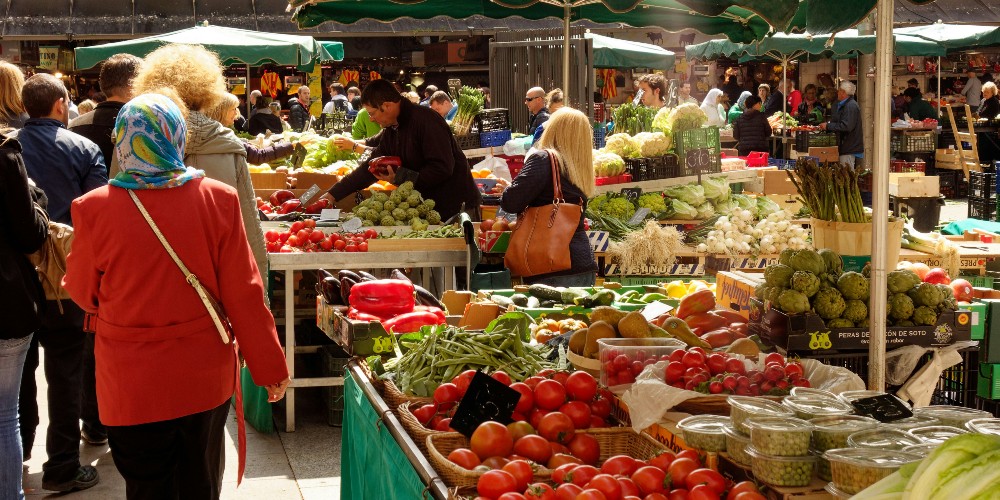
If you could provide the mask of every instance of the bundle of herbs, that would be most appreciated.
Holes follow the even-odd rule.
[[[463,86],[458,92],[457,105],[458,109],[452,122],[452,126],[455,136],[462,136],[468,135],[474,123],[476,116],[482,111],[485,100],[484,94],[479,90],[475,88],[467,86]]]
[[[821,164],[811,159],[801,159],[796,162],[796,170],[788,170],[787,173],[799,193],[800,200],[809,210],[815,218],[828,221],[838,221],[852,223],[861,223],[870,222],[871,217],[865,210],[858,183],[859,173],[848,165],[837,163],[827,163]]]

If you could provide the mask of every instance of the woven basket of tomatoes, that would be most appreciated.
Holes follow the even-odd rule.
[[[391,411],[396,411],[401,404],[409,402],[415,405],[425,404],[434,402],[432,398],[409,396],[403,393],[391,379],[385,381],[383,398]]]

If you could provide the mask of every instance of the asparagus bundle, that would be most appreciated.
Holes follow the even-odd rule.
[[[452,123],[453,130],[456,136],[461,136],[468,135],[473,125],[476,116],[482,110],[485,100],[483,93],[478,89],[467,86],[463,86],[459,91],[457,102],[458,109]]]
[[[858,173],[847,165],[836,163],[828,163],[821,165],[814,160],[798,160],[794,171],[786,171],[800,195],[800,200],[817,219],[853,223],[870,222],[870,217],[865,211],[858,182]]]

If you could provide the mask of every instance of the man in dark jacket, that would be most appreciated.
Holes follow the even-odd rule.
[[[541,87],[533,87],[527,91],[524,101],[529,113],[529,126],[528,135],[533,135],[536,129],[543,123],[549,119],[550,113],[546,107],[545,92]]]
[[[101,89],[107,96],[107,100],[98,104],[95,109],[72,120],[69,125],[69,130],[87,138],[99,146],[103,156],[105,165],[110,169],[114,160],[114,150],[113,131],[118,112],[133,97],[132,81],[141,69],[142,59],[130,54],[116,54],[102,64],[99,78]]]
[[[839,138],[839,163],[850,165],[854,169],[857,159],[863,158],[864,149],[863,138],[863,129],[859,105],[853,98],[857,87],[849,81],[844,80],[839,86],[837,92],[838,102],[833,104],[830,122],[820,124],[820,129],[836,132]]]
[[[373,148],[368,157],[393,156],[401,158],[402,166],[395,171],[389,171],[388,175],[377,176],[369,172],[367,160],[331,188],[328,194],[335,200],[339,200],[367,187],[377,180],[383,180],[398,185],[410,180],[425,199],[433,199],[436,203],[435,210],[446,220],[464,209],[476,218],[481,201],[479,191],[474,182],[468,162],[445,120],[433,109],[412,103],[397,92],[388,80],[374,80],[362,91],[362,104],[372,120],[382,126],[382,131],[365,141],[365,146]],[[339,147],[364,153],[364,146],[346,139],[336,142]]]
[[[768,138],[773,134],[770,125],[761,110],[761,99],[756,96],[750,96],[743,102],[747,110],[733,123],[733,136],[738,141],[737,148],[740,156],[746,156],[751,152],[769,152]]]
[[[43,466],[42,484],[44,489],[65,492],[89,488],[100,482],[97,470],[93,466],[80,464],[80,437],[81,399],[85,334],[82,329],[84,312],[70,300],[49,301],[40,329],[36,332],[26,359],[21,387],[19,416],[24,449],[30,453],[38,423],[37,389],[35,385],[35,371],[39,363],[38,344],[45,349],[45,370],[48,387],[48,404],[49,422],[45,444],[48,459]],[[66,130],[69,96],[63,82],[51,75],[41,73],[29,78],[22,89],[22,100],[30,118],[17,134],[27,172],[47,195],[50,220],[71,225],[70,205],[73,200],[94,189],[107,184],[107,170],[99,147],[87,138]]]
[[[923,96],[919,89],[913,88],[908,88],[904,93],[904,99],[907,104],[907,113],[912,120],[922,120],[930,118],[936,120],[939,118],[938,113],[931,104],[923,99]]]
[[[297,97],[289,99],[289,113],[288,122],[292,130],[297,132],[301,132],[307,129],[310,123],[311,117],[309,111],[311,100],[310,90],[308,86],[302,85],[297,89]]]

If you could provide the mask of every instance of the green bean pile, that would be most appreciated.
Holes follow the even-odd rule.
[[[483,369],[488,372],[503,370],[515,381],[521,381],[546,368],[554,368],[546,359],[550,348],[542,345],[528,345],[522,342],[516,332],[496,331],[489,333],[466,331],[460,328],[448,327],[429,334],[419,342],[404,346],[410,348],[403,356],[387,361],[384,366],[403,393],[420,397],[430,397],[439,385],[449,381],[466,370]]]

